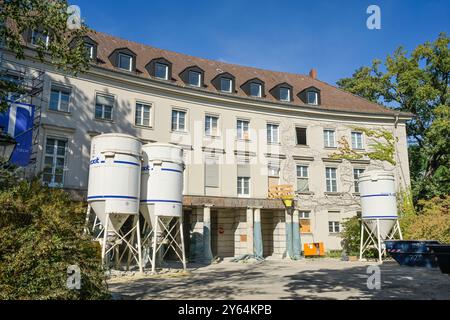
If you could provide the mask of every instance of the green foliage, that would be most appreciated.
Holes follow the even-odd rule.
[[[343,227],[343,231],[341,232],[341,236],[343,240],[343,248],[347,255],[353,256],[355,255],[359,255],[360,248],[361,220],[359,216],[355,216],[344,220],[342,227]]]
[[[105,274],[101,266],[100,251],[100,246],[82,233],[84,221],[84,209],[82,204],[71,201],[69,195],[61,190],[55,190],[43,187],[38,181],[31,182],[21,181],[13,186],[9,186],[0,191],[0,299],[103,299],[108,297]],[[69,290],[66,285],[67,279],[67,268],[71,265],[78,265],[81,270],[81,290]]]
[[[64,0],[20,0],[16,1],[3,1],[1,5],[0,16],[0,39],[2,39],[6,48],[12,51],[18,59],[25,59],[25,53],[23,34],[30,30],[38,30],[50,36],[50,42],[48,46],[41,40],[35,48],[37,57],[42,62],[47,61],[65,72],[73,73],[82,72],[88,69],[89,63],[83,42],[79,40],[86,35],[87,27],[82,24],[81,28],[72,30],[67,27],[68,16],[67,11],[68,3]],[[20,92],[20,87],[5,81],[0,81],[0,112],[7,107],[6,103],[4,99],[9,92]]]
[[[370,67],[363,67],[356,70],[352,77],[339,80],[337,84],[343,89],[373,101],[401,111],[413,113],[415,117],[407,123],[407,130],[410,146],[409,150],[413,191],[413,196],[416,203],[418,199],[429,199],[435,196],[448,194],[450,186],[449,179],[449,142],[449,106],[450,52],[449,48],[450,38],[443,32],[432,44],[428,42],[419,46],[409,55],[400,47],[384,61],[385,72],[380,71],[381,60],[375,60]]]
[[[450,196],[436,197],[430,200],[420,200],[418,204],[421,207],[418,214],[405,215],[400,220],[403,235],[405,239],[416,240],[437,240],[446,243],[450,243]]]
[[[331,154],[329,158],[335,159],[358,160],[366,156],[370,159],[374,160],[387,161],[393,165],[397,164],[394,157],[395,151],[395,139],[391,131],[383,129],[370,129],[362,127],[354,127],[353,130],[365,133],[366,137],[370,138],[370,142],[371,151],[363,152],[357,152],[350,147],[349,143],[345,137],[342,137],[338,142],[339,146],[336,152]]]

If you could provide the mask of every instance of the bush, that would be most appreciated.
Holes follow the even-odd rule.
[[[344,220],[343,225],[343,230],[341,234],[342,240],[342,245],[343,249],[347,255],[352,256],[359,256],[360,251],[361,229],[361,217],[358,215]],[[373,258],[378,256],[377,250],[373,249],[367,249],[362,257],[369,259]]]
[[[450,196],[444,197],[436,197],[430,200],[421,200],[417,203],[420,208],[417,214],[407,215],[400,219],[403,235],[405,239],[416,240],[437,240],[446,243],[450,243],[450,213],[449,209],[450,205]]]
[[[42,187],[39,182],[16,181],[16,185],[5,188],[4,184],[0,190],[0,299],[103,299],[108,297],[105,273],[101,266],[100,247],[89,238],[82,233],[85,215],[85,211],[82,204],[71,201],[69,195],[63,191]],[[81,271],[81,290],[71,290],[67,288],[67,268],[71,265],[77,265]]]

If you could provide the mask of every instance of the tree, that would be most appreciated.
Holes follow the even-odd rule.
[[[448,194],[450,188],[449,131],[449,92],[450,56],[449,45],[450,39],[445,33],[441,33],[433,43],[428,42],[417,47],[410,55],[401,47],[387,57],[384,63],[385,71],[379,70],[382,62],[375,59],[370,67],[362,67],[356,70],[352,77],[340,79],[336,84],[343,89],[372,101],[400,111],[409,112],[415,115],[413,119],[407,123],[407,132],[409,140],[409,149],[414,200],[429,199],[435,196]]]
[[[0,38],[5,48],[13,52],[18,59],[25,59],[25,43],[23,35],[32,30],[37,30],[43,34],[48,35],[50,40],[48,44],[39,38],[35,51],[36,56],[41,62],[48,61],[59,69],[69,73],[74,73],[86,71],[88,69],[89,63],[84,45],[81,40],[87,31],[87,27],[82,24],[79,28],[69,29],[68,25],[69,15],[67,12],[68,5],[66,0],[17,0],[13,1],[0,1]],[[19,85],[1,78],[0,81],[0,112],[7,108],[7,103],[5,99],[10,92],[22,93]]]

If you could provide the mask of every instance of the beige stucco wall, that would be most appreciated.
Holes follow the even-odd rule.
[[[309,168],[309,187],[312,194],[300,195],[298,199],[298,209],[311,211],[311,234],[302,235],[302,242],[325,242],[326,249],[340,249],[340,236],[328,233],[328,220],[340,221],[355,214],[359,209],[359,197],[353,193],[353,168],[382,168],[395,172],[398,186],[404,188],[409,185],[409,174],[405,124],[403,120],[395,124],[395,117],[365,116],[322,111],[308,111],[300,107],[296,110],[258,101],[253,102],[202,93],[196,90],[168,87],[154,81],[148,82],[133,77],[95,69],[91,73],[72,77],[67,77],[47,66],[25,62],[47,70],[43,95],[40,146],[42,152],[45,139],[50,136],[65,137],[69,140],[64,183],[65,188],[86,189],[88,178],[90,138],[97,133],[121,132],[130,134],[147,141],[169,142],[180,144],[186,149],[186,165],[184,194],[229,197],[237,197],[236,182],[237,173],[236,150],[250,152],[251,174],[250,198],[267,198],[267,162],[279,162],[281,167],[280,182],[296,185],[296,164],[306,164]],[[397,165],[393,166],[373,161],[369,163],[329,162],[325,160],[334,150],[325,149],[323,143],[323,129],[336,129],[336,142],[344,135],[350,141],[351,129],[354,125],[370,128],[384,128],[393,132],[397,139]],[[219,188],[204,188],[204,159],[207,152],[202,151],[204,147],[218,151],[221,163],[220,170]],[[68,114],[48,110],[48,100],[52,83],[69,87],[72,92]],[[107,93],[116,97],[112,122],[94,119],[95,93]],[[152,104],[151,127],[146,128],[134,125],[134,116],[136,101]],[[338,195],[325,195],[325,166],[338,167]],[[187,111],[187,133],[171,132],[171,113],[173,108]],[[206,114],[218,115],[220,135],[216,138],[204,138],[204,118]],[[235,130],[237,118],[250,120],[250,141],[236,141]],[[266,139],[266,123],[280,124],[280,144],[268,145]],[[307,127],[308,146],[297,146],[295,139],[295,126]],[[42,170],[43,152],[38,156],[37,171]],[[293,160],[297,157],[312,157],[313,160]],[[369,150],[369,140],[365,137],[364,147]],[[243,250],[236,244],[236,254]],[[283,155],[280,160],[274,155]]]

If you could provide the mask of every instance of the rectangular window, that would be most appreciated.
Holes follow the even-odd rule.
[[[279,126],[275,124],[267,124],[267,142],[270,143],[279,143]]]
[[[300,231],[302,233],[310,233],[311,231],[311,230],[310,211],[299,211],[299,215]]]
[[[297,127],[296,130],[297,145],[307,145],[307,130],[308,129],[304,128]]]
[[[332,148],[336,147],[335,142],[335,131],[333,130],[327,129],[325,130],[324,131],[324,147],[331,148]]]
[[[277,185],[279,185],[279,178],[280,168],[279,164],[278,164],[273,163],[268,165],[268,185],[269,187]]]
[[[135,114],[135,124],[141,126],[150,126],[150,118],[151,106],[149,105],[144,104],[140,103],[136,103]]]
[[[155,77],[160,79],[167,80],[168,80],[168,66],[165,64],[159,63],[155,63]]]
[[[67,139],[47,138],[46,140],[44,162],[44,166],[42,180],[43,178],[43,183],[51,187],[62,187],[64,183],[64,171],[66,163],[67,145]]]
[[[238,196],[249,196],[250,192],[250,167],[249,163],[246,161],[239,161],[238,159],[237,172],[237,192]]]
[[[353,132],[351,133],[352,143],[352,148],[355,149],[363,149],[363,134],[360,132]]]
[[[222,92],[226,92],[231,93],[232,91],[232,80],[227,78],[220,78],[220,84],[221,90]]]
[[[68,112],[69,110],[69,102],[71,93],[70,89],[54,87],[52,86],[50,94],[49,108],[50,110]]]
[[[282,101],[289,102],[290,100],[290,89],[288,88],[282,87],[279,89],[280,99]]]
[[[238,196],[249,196],[250,193],[249,192],[250,178],[248,177],[238,177],[237,180],[237,192]]]
[[[193,71],[189,71],[189,85],[199,87],[201,86],[201,73]]]
[[[45,34],[42,32],[35,30],[32,31],[31,40],[31,44],[36,45],[40,45],[41,43],[46,47],[48,47],[49,43],[49,36]]]
[[[329,192],[337,192],[337,169],[335,168],[326,167],[326,191]]]
[[[89,59],[93,59],[94,57],[94,47],[93,45],[89,43],[85,43],[84,46],[85,46],[86,54]]]
[[[112,116],[114,103],[114,97],[112,96],[101,94],[96,94],[95,119],[112,120]]]
[[[309,191],[308,172],[308,166],[298,165],[297,168],[297,192],[307,192]]]
[[[262,95],[262,88],[261,84],[255,83],[250,83],[250,95],[254,97],[261,97]]]
[[[249,139],[249,121],[247,120],[237,120],[237,137],[238,139],[247,140]]]
[[[214,158],[208,158],[206,159],[205,160],[205,187],[209,187],[218,188],[219,186],[219,168],[218,159]]]
[[[340,231],[340,222],[336,221],[329,221],[329,233],[340,233],[341,229]]]
[[[205,135],[208,136],[218,136],[218,119],[220,119],[216,116],[212,116],[208,115],[206,116],[205,117]]]
[[[355,193],[359,193],[359,184],[358,182],[360,175],[364,173],[364,169],[357,168],[353,170],[354,180],[354,187]]]
[[[171,124],[172,131],[186,131],[185,121],[186,119],[186,112],[184,111],[176,110],[172,110],[172,126]]]
[[[129,71],[132,71],[132,57],[128,55],[119,53],[119,60],[118,67],[121,69]]]
[[[313,91],[309,91],[307,94],[307,98],[308,104],[314,105],[318,105],[318,93]]]

